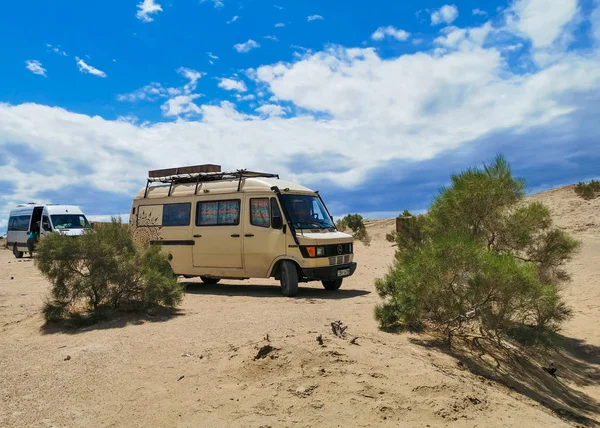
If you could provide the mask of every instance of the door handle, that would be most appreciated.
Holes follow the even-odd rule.
[[[241,236],[238,234],[232,234],[231,237],[236,237],[236,238]]]
[[[246,234],[243,236],[248,237],[254,237],[254,234]]]
[[[203,236],[201,235],[197,234],[192,236],[195,238],[199,238]]]

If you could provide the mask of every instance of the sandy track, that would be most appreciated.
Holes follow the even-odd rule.
[[[431,427],[454,426],[553,427],[573,424],[557,417],[544,396],[524,395],[470,372],[448,353],[421,344],[428,338],[410,334],[392,334],[379,331],[372,315],[377,299],[372,280],[384,274],[394,254],[384,235],[394,227],[390,219],[370,222],[371,247],[356,246],[358,271],[338,292],[328,292],[316,284],[302,286],[297,299],[282,298],[276,282],[263,280],[231,282],[213,287],[191,282],[179,314],[172,317],[124,317],[73,333],[44,328],[39,310],[49,285],[41,278],[30,260],[17,261],[9,251],[0,251],[0,426],[22,427],[45,426],[208,426],[272,427],[293,426],[400,426]],[[600,397],[600,328],[600,239],[598,233],[599,204],[594,201],[578,208],[585,219],[571,212],[572,222],[558,223],[569,230],[587,222],[592,225],[575,231],[583,241],[582,252],[570,267],[575,277],[565,294],[577,313],[563,332],[575,349],[582,379],[547,379],[573,401],[565,404],[560,392],[555,398],[564,409],[586,402],[589,406],[581,411],[591,425],[598,416],[597,404]],[[553,212],[567,208],[569,188],[549,195]],[[339,339],[331,333],[330,323],[338,318],[348,325],[348,339]],[[259,347],[268,344],[277,348],[263,359],[254,360]],[[315,337],[323,336],[325,346],[320,346]],[[358,335],[357,346],[349,341]]]

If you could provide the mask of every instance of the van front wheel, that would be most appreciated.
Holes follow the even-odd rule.
[[[338,280],[325,281],[327,280],[322,281],[323,287],[327,290],[336,290],[340,288],[342,284],[343,280],[344,279],[336,279]]]
[[[297,295],[298,289],[298,275],[295,264],[288,260],[283,260],[281,265],[280,281],[283,295],[287,297],[293,297]]]
[[[19,259],[22,258],[24,253],[23,252],[18,250],[17,245],[18,244],[14,244],[13,249],[13,253],[15,257]]]
[[[217,278],[201,276],[202,277],[200,277],[203,283],[209,285],[213,285],[217,284],[220,280],[221,279]]]

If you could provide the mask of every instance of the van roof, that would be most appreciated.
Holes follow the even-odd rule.
[[[13,215],[19,213],[28,213],[32,212],[34,208],[39,207],[45,207],[49,215],[56,214],[83,214],[83,212],[78,206],[72,205],[46,204],[34,204],[31,203],[27,204],[20,204],[14,209],[10,211],[9,215]]]
[[[148,187],[147,192],[146,199],[168,198],[170,189],[170,197],[178,197],[193,196],[194,194],[203,195],[207,193],[212,194],[225,194],[238,192],[238,185],[240,193],[249,193],[271,191],[272,186],[277,186],[280,190],[284,190],[297,193],[315,193],[313,190],[293,182],[285,181],[274,178],[259,177],[255,178],[243,178],[241,181],[237,179],[228,179],[195,183],[183,183],[165,184]],[[142,188],[137,194],[133,200],[145,199],[146,188]]]

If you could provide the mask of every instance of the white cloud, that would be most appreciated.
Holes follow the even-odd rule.
[[[26,68],[34,74],[40,75],[46,77],[46,69],[42,67],[42,63],[40,61],[36,60],[27,60],[26,62],[25,60],[26,66]]]
[[[236,22],[239,18],[239,16],[235,15],[237,16],[235,16],[230,20],[225,23],[230,24]]]
[[[159,83],[153,82],[141,88],[130,93],[117,95],[117,100],[123,102],[148,101],[152,102],[162,98],[170,98],[163,107],[163,113],[169,116],[177,115],[175,113],[171,114],[166,113],[181,111],[179,105],[186,103],[188,104],[194,99],[201,95],[197,94],[190,98],[191,93],[196,89],[198,80],[206,74],[186,67],[180,67],[175,71],[189,81],[183,87],[165,87]],[[194,112],[194,107],[190,106],[190,111],[182,111],[185,113]]]
[[[320,15],[311,15],[307,17],[307,21],[309,22],[317,20],[324,20],[324,18]]]
[[[200,3],[208,2],[212,2],[215,8],[219,8],[224,7],[224,1],[220,0],[200,0]]]
[[[275,36],[270,35],[268,36],[264,36],[264,38],[270,40],[275,41],[279,41],[279,39]]]
[[[261,46],[257,42],[251,39],[244,43],[235,44],[234,47],[235,50],[240,53],[246,53],[255,48],[259,48]]]
[[[155,19],[151,15],[155,15],[163,10],[160,4],[156,3],[155,4],[155,0],[144,0],[137,5],[138,10],[136,16],[136,17],[144,22],[148,23],[153,21]]]
[[[576,17],[577,11],[577,0],[517,0],[510,9],[507,14],[508,25],[516,34],[526,37],[530,39],[534,48],[549,48],[563,33],[567,25]]]
[[[202,96],[199,94],[191,94],[189,95],[181,95],[173,97],[166,101],[161,107],[163,114],[168,117],[181,116],[189,116],[194,114],[197,115],[201,113],[201,108],[192,101]]]
[[[278,117],[283,116],[287,113],[286,112],[285,108],[281,106],[273,104],[266,104],[254,110],[256,111],[262,115],[269,117]]]
[[[181,91],[174,92],[176,88],[165,88],[159,83],[153,82],[141,88],[130,93],[117,95],[117,100],[124,102],[147,101],[154,101],[160,98],[166,97],[174,95],[179,95]]]
[[[251,101],[256,99],[256,96],[252,94],[243,95],[237,94],[236,95],[236,99],[239,101]]]
[[[482,10],[478,8],[472,10],[472,15],[475,16],[487,16],[488,14],[487,12]]]
[[[54,46],[50,44],[46,43],[46,46],[53,52],[59,55],[64,56],[68,56],[68,54],[64,51],[60,49],[60,46]]]
[[[244,82],[243,81],[227,78],[222,78],[218,84],[219,87],[224,89],[227,90],[235,90],[241,92],[246,92],[247,88]]]
[[[190,81],[183,87],[183,92],[187,94],[195,90],[197,85],[198,80],[206,74],[189,68],[181,67],[176,71],[184,77]]]
[[[275,26],[276,28],[280,28],[285,27],[285,23],[279,22],[281,23],[276,23]]]
[[[445,35],[435,39],[435,43],[450,49],[471,50],[481,48],[485,42],[488,35],[494,31],[494,30],[490,22],[488,22],[479,27],[466,28],[448,27],[445,32]]]
[[[447,24],[451,24],[459,15],[457,7],[454,5],[444,5],[439,9],[431,13],[431,25],[436,25],[444,23]]]
[[[215,55],[210,52],[207,52],[207,55],[212,59],[219,59],[219,57]]]
[[[273,5],[273,7],[279,10],[284,10],[285,8],[279,5]]]
[[[388,26],[386,27],[380,27],[372,34],[371,38],[378,41],[383,39],[387,36],[394,38],[400,41],[406,41],[410,37],[410,33],[404,30],[396,28],[392,26]]]
[[[100,77],[104,78],[107,77],[106,73],[86,63],[81,59],[79,57],[75,57],[76,61],[80,71],[83,73],[91,74]]]

